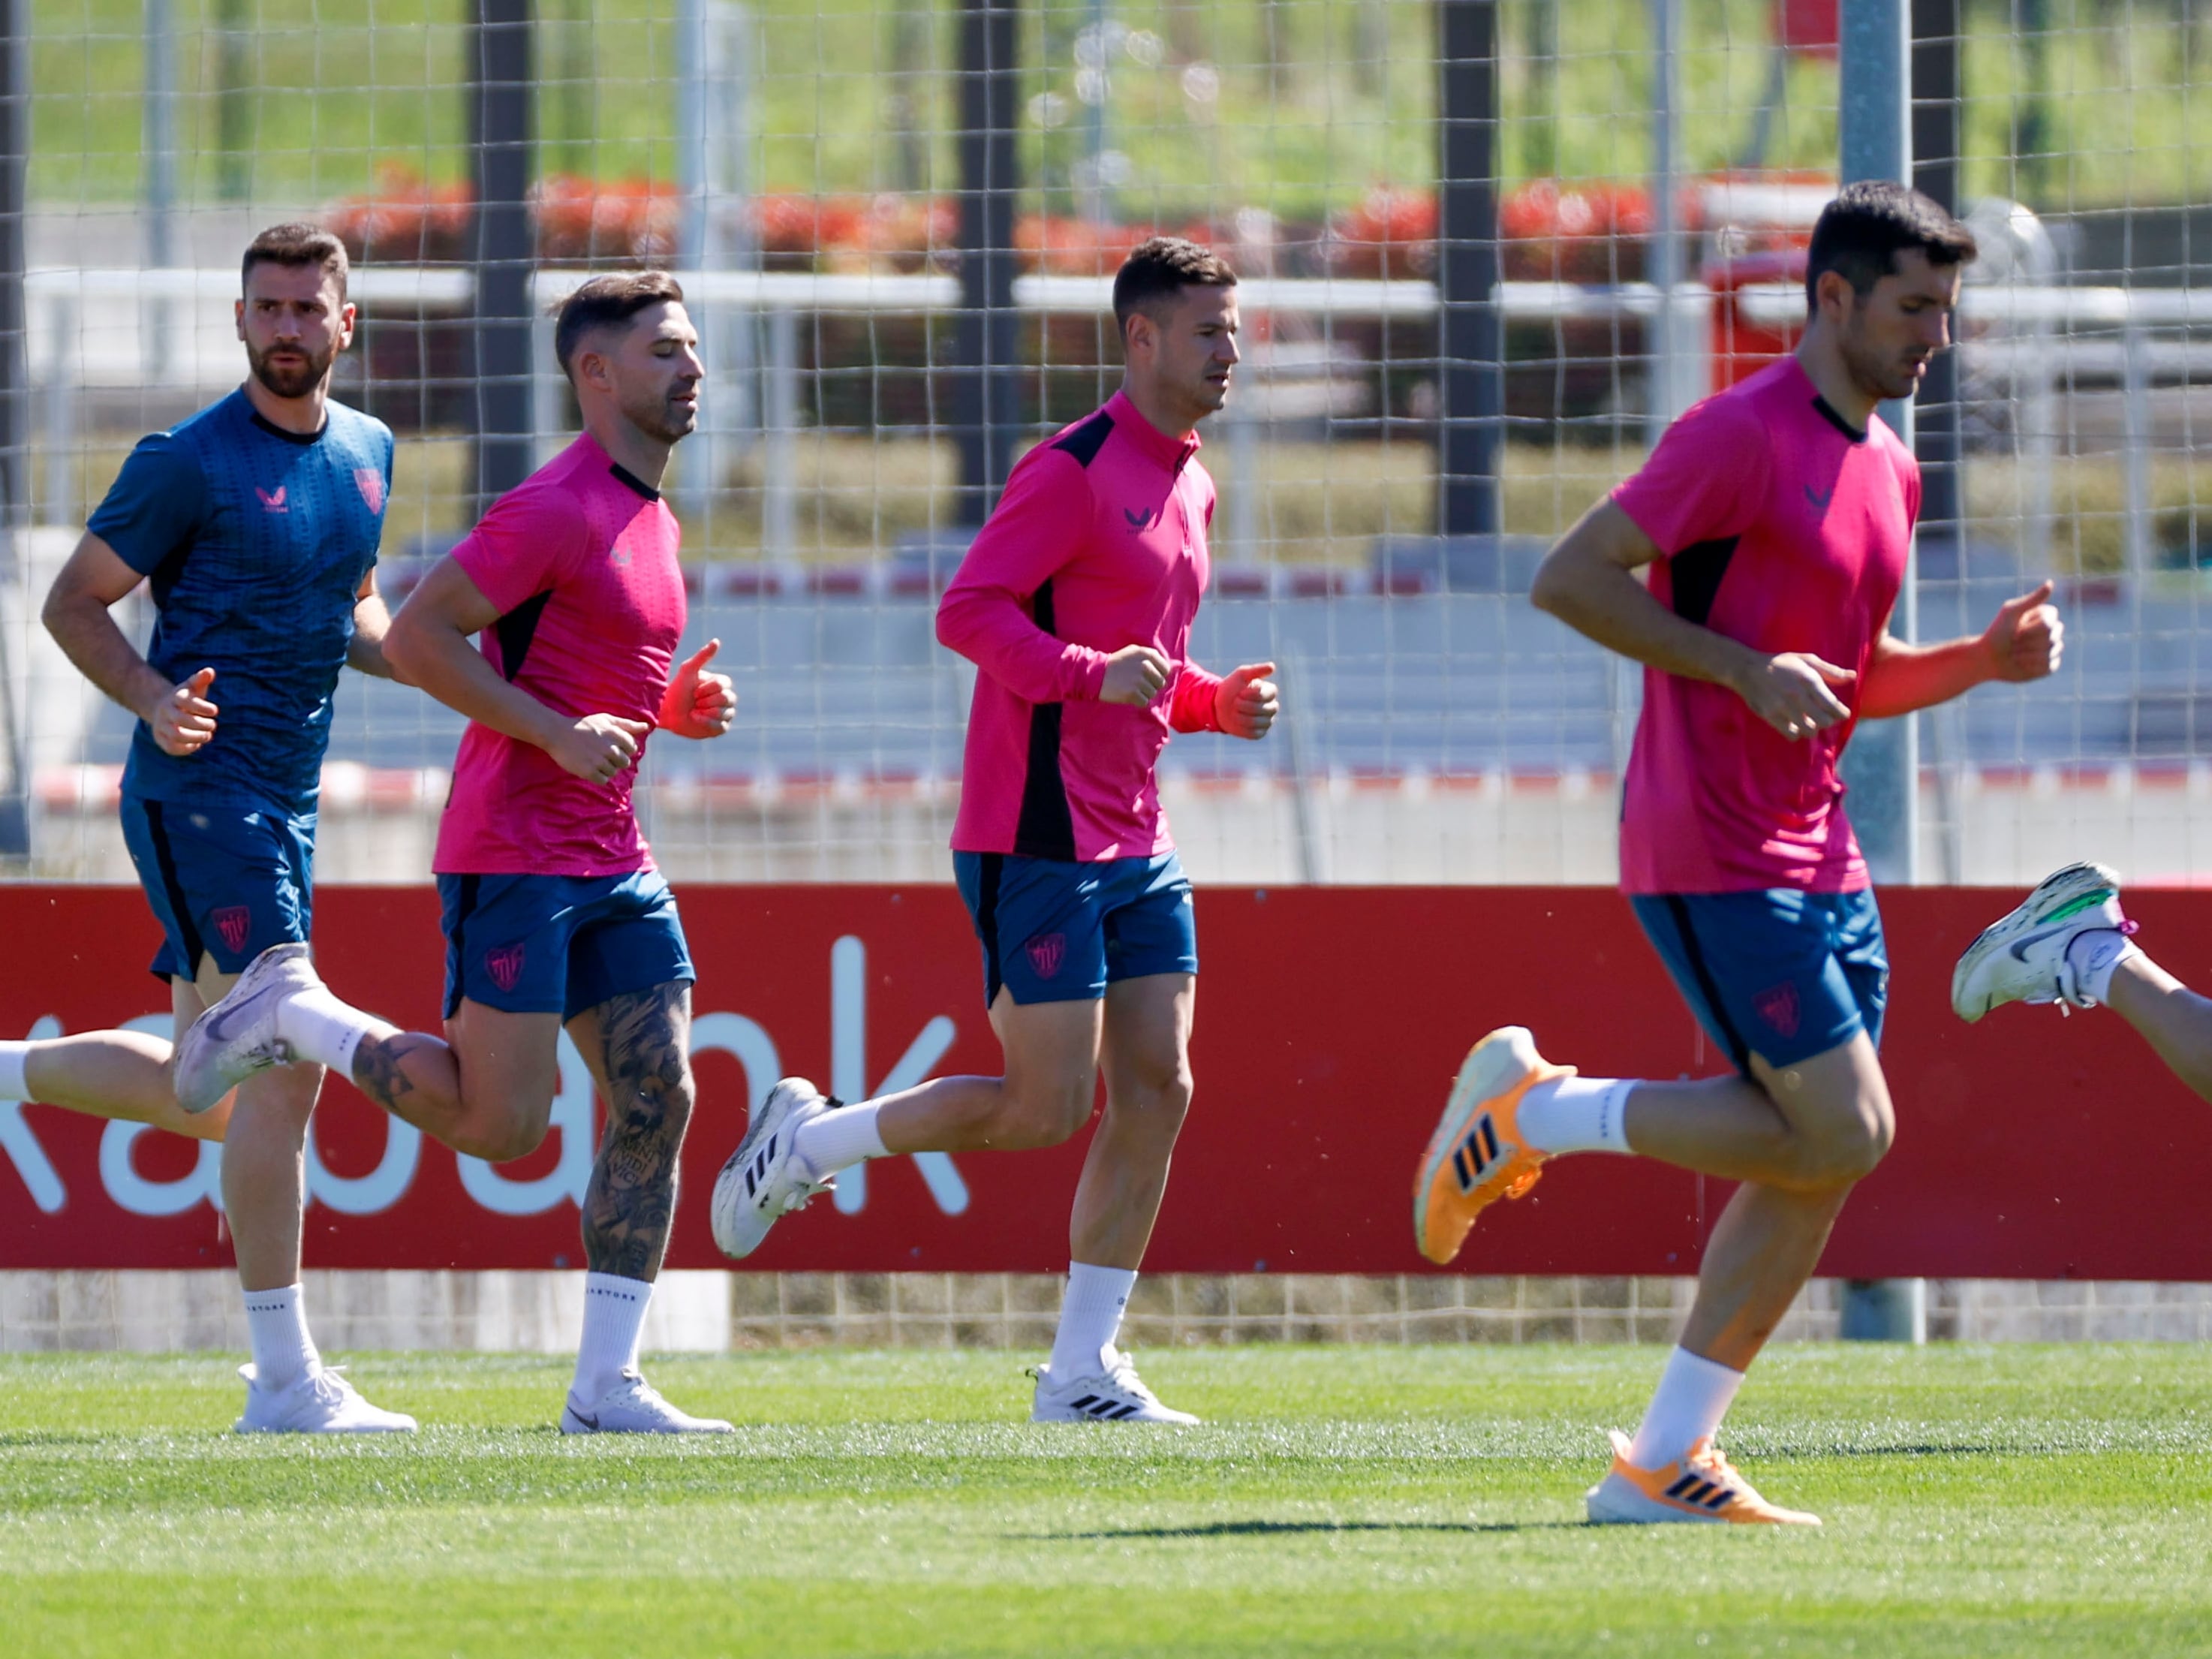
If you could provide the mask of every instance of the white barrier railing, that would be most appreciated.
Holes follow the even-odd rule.
[[[1968,341],[1967,349],[1988,352],[2023,407],[2047,407],[2061,368],[2117,377],[2124,392],[2127,542],[2131,568],[2150,562],[2149,390],[2161,375],[2198,380],[2212,365],[2212,343],[2151,340],[2150,331],[2212,328],[2212,291],[2040,285],[1969,284],[1960,301],[1964,323],[2038,331],[2038,340]],[[97,354],[112,384],[129,385],[145,301],[222,308],[224,325],[239,289],[236,270],[228,268],[46,269],[26,276],[31,365],[43,432],[46,514],[58,523],[74,516],[70,471],[82,395]],[[772,556],[789,554],[796,520],[794,449],[798,428],[796,318],[800,314],[946,313],[962,306],[960,283],[946,274],[684,271],[685,291],[702,316],[758,329],[754,360],[762,368],[757,428],[763,446],[763,545]],[[1425,280],[1254,277],[1239,285],[1245,310],[1360,319],[1430,318],[1440,305],[1437,284]],[[1498,303],[1508,322],[1652,319],[1663,303],[1659,288],[1642,282],[1600,286],[1510,281],[1498,284]],[[465,315],[475,294],[471,273],[462,268],[362,266],[350,275],[350,297],[371,308]],[[552,358],[549,309],[593,273],[552,269],[535,274],[532,422],[542,453],[565,441],[561,380]],[[1669,410],[1686,406],[1709,382],[1713,291],[1687,282],[1671,295],[1678,313],[1708,326],[1669,331],[1698,344],[1655,367],[1657,398]],[[1015,307],[1030,314],[1103,313],[1111,307],[1110,277],[1028,275],[1014,282]],[[1747,321],[1773,329],[1802,318],[1802,287],[1773,283],[1739,289],[1735,303]],[[2119,332],[2117,341],[2070,341],[2062,351],[2044,350],[2043,330]],[[112,301],[118,314],[88,329],[88,312]]]

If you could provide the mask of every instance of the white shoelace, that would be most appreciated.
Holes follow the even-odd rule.
[[[1132,1397],[1147,1404],[1158,1406],[1160,1402],[1139,1376],[1130,1357],[1117,1351],[1115,1358],[1105,1373],[1106,1380]]]

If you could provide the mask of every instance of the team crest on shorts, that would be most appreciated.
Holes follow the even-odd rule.
[[[1066,951],[1065,937],[1060,932],[1033,938],[1024,947],[1032,967],[1041,979],[1050,980],[1057,975],[1064,961]]]
[[[380,471],[371,466],[354,469],[353,476],[362,498],[371,514],[381,513],[385,502],[385,487],[383,477]]]
[[[493,981],[501,992],[512,992],[520,979],[525,959],[525,945],[517,943],[489,950],[484,956],[484,966]]]
[[[242,949],[250,932],[251,915],[249,908],[242,904],[216,908],[210,914],[210,919],[228,948],[234,953]]]
[[[1758,994],[1753,1000],[1753,1006],[1759,1016],[1772,1030],[1784,1037],[1794,1036],[1799,1029],[1801,1012],[1799,995],[1794,983],[1785,982]]]

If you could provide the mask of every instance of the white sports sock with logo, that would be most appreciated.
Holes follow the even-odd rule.
[[[27,1040],[0,1041],[0,1100],[25,1100],[30,1097],[25,1071],[29,1044]]]
[[[1677,1346],[1673,1349],[1659,1384],[1627,1455],[1628,1462],[1647,1471],[1661,1469],[1685,1456],[1699,1441],[1715,1434],[1742,1382],[1744,1374]]]
[[[889,1156],[879,1133],[878,1120],[880,1106],[878,1103],[866,1102],[822,1113],[801,1125],[793,1140],[793,1153],[818,1181],[863,1160]]]
[[[1107,1353],[1115,1344],[1122,1317],[1138,1276],[1137,1270],[1127,1270],[1072,1262],[1061,1314],[1048,1367],[1056,1384],[1104,1373]]]
[[[320,1358],[305,1322],[301,1285],[297,1283],[278,1289],[242,1293],[255,1371],[255,1385],[265,1392],[280,1392],[320,1366]]]
[[[2130,957],[2141,953],[2124,933],[2117,928],[2085,930],[2069,942],[2065,958],[2074,975],[2075,988],[2080,996],[2093,1003],[2102,1004],[2108,1000],[2112,979],[2118,966]]]
[[[1579,1152],[1631,1152],[1625,1132],[1625,1109],[1629,1094],[1638,1085],[1636,1079],[1588,1079],[1577,1076],[1551,1080],[1533,1085],[1523,1097],[1516,1114],[1520,1133],[1534,1149],[1552,1155]]]
[[[587,1271],[581,1336],[572,1391],[574,1399],[588,1408],[618,1384],[625,1370],[635,1370],[642,1325],[653,1293],[653,1283]]]
[[[277,1036],[287,1044],[296,1059],[320,1063],[341,1076],[351,1079],[354,1055],[364,1037],[384,1026],[386,1023],[347,1005],[324,987],[317,985],[285,997],[278,1006],[276,1022]]]

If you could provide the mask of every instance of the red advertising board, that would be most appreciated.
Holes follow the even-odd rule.
[[[1409,1221],[1412,1170],[1463,1049],[1490,1025],[1528,1024],[1548,1054],[1595,1075],[1697,1076],[1720,1069],[1618,896],[1603,889],[1305,889],[1203,891],[1195,1101],[1147,1265],[1155,1271],[1423,1273]],[[1821,1267],[1825,1273],[2212,1279],[2212,1109],[2170,1078],[2115,1017],[2008,1008],[1972,1029],[1954,1021],[1945,1000],[1951,962],[2008,895],[1920,889],[1886,896],[1894,969],[1887,1060],[1901,1123],[1895,1152],[1848,1207]],[[717,1266],[703,1200],[748,1108],[781,1070],[801,1072],[848,1097],[944,1072],[996,1070],[973,937],[951,887],[695,887],[681,896],[699,971],[694,1057],[700,1085],[671,1266]],[[394,1126],[345,1084],[330,1085],[315,1126],[307,1255],[311,1267],[537,1267],[579,1265],[576,1199],[589,1166],[594,1128],[588,1079],[572,1058],[548,1143],[529,1158],[493,1170]],[[217,1150],[44,1106],[0,1103],[0,1267],[192,1267],[229,1261],[215,1194]],[[881,1160],[778,1230],[750,1265],[764,1269],[1049,1271],[1066,1264],[1066,1219],[1084,1144],[1047,1152]],[[1590,1155],[1555,1164],[1533,1195],[1484,1219],[1455,1272],[1676,1273],[1692,1268],[1723,1187],[1642,1161]],[[0,1036],[76,1032],[161,1013],[167,995],[143,969],[157,940],[138,895],[125,889],[0,887]],[[442,963],[434,896],[427,889],[361,888],[318,896],[318,958],[339,994],[407,1024],[434,1024]],[[2129,900],[2151,947],[2177,972],[2212,985],[2212,894],[2138,890]]]

